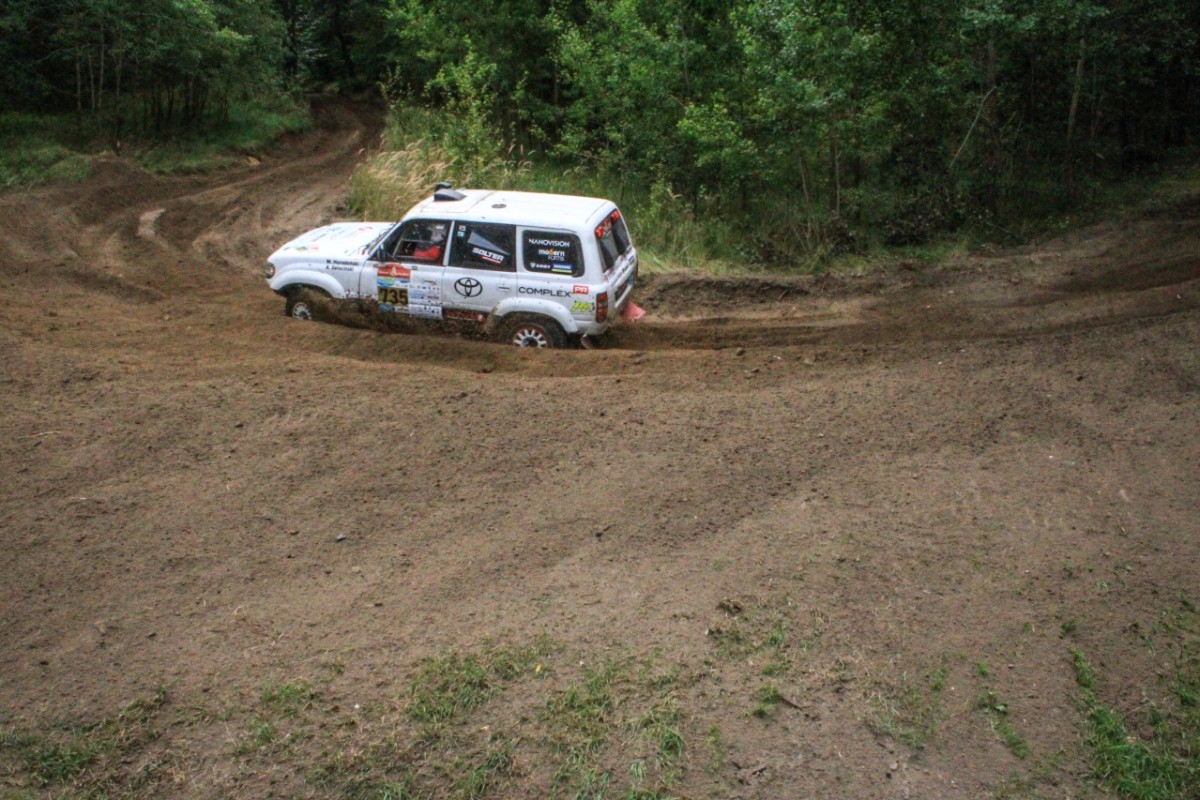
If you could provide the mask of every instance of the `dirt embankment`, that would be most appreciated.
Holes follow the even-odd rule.
[[[1074,796],[1100,793],[1091,780],[1071,650],[1094,666],[1105,701],[1132,715],[1169,703],[1173,659],[1193,649],[1200,535],[1200,227],[1195,200],[1017,252],[880,275],[759,280],[658,276],[641,289],[647,319],[615,332],[606,350],[532,353],[446,336],[407,336],[288,320],[258,274],[264,255],[285,238],[336,216],[349,174],[376,137],[379,120],[350,105],[326,103],[316,132],[293,139],[260,164],[217,176],[156,179],[119,160],[105,161],[87,184],[0,195],[0,459],[6,479],[0,498],[0,680],[4,791],[50,796],[98,788],[115,797],[384,796],[388,786],[465,797],[473,774],[493,797],[605,796],[639,787],[685,798]],[[428,669],[475,692],[441,717],[421,717],[440,697]]]

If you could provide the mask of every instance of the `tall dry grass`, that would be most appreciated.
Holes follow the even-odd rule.
[[[384,152],[374,157],[358,169],[351,178],[349,205],[354,214],[367,219],[382,220],[397,220],[416,203],[429,195],[437,183],[446,181],[457,187],[505,189],[519,188],[521,176],[529,170],[529,163],[508,153],[506,158],[487,160],[457,158],[444,146],[429,139],[421,138],[409,142],[398,149]]]

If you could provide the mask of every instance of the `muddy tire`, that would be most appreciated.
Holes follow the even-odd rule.
[[[520,347],[553,348],[561,348],[566,346],[567,342],[566,334],[558,323],[549,318],[537,315],[526,315],[518,314],[507,320],[501,327],[500,340]]]
[[[325,294],[307,289],[300,289],[288,295],[285,303],[284,314],[291,318],[304,321],[309,321],[315,318],[316,307],[313,300]]]

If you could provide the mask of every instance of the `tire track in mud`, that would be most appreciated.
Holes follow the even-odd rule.
[[[207,176],[155,176],[122,159],[107,157],[97,160],[93,176],[82,185],[56,186],[0,196],[0,217],[12,234],[0,247],[3,274],[26,277],[37,283],[71,283],[86,291],[107,293],[129,303],[173,302],[181,295],[238,300],[266,253],[282,239],[324,222],[344,195],[348,178],[382,130],[381,114],[341,100],[325,98],[314,103],[315,129],[289,136],[262,160],[249,157],[247,166]]]

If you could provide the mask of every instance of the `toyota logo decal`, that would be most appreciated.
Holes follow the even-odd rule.
[[[478,279],[467,277],[458,279],[454,285],[455,291],[462,296],[466,298],[471,298],[480,295],[482,291],[482,285]]]

